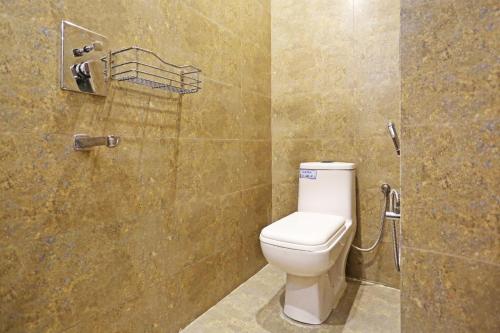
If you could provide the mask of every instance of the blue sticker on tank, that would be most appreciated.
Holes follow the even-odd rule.
[[[317,170],[312,170],[302,169],[301,168],[299,177],[301,178],[316,179],[317,175]]]

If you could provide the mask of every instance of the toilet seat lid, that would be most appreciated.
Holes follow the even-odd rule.
[[[261,239],[267,239],[280,242],[299,245],[307,247],[314,247],[327,243],[338,231],[344,227],[345,221],[344,217],[328,214],[305,212],[295,212],[279,220],[264,228],[261,232]]]

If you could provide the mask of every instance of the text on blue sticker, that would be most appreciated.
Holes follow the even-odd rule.
[[[312,179],[316,179],[317,175],[317,170],[311,170],[301,169],[300,172],[300,176],[298,177],[303,178]]]

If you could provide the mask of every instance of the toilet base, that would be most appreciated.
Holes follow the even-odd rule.
[[[325,321],[344,293],[347,284],[343,275],[339,278],[332,280],[327,272],[317,277],[304,277],[287,274],[287,280],[286,284],[284,312],[288,317],[297,321],[309,324],[320,324]]]

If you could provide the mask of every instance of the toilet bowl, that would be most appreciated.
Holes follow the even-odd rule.
[[[344,293],[346,285],[345,276],[345,269],[348,252],[354,236],[356,228],[354,191],[355,167],[354,163],[328,162],[310,162],[300,164],[298,211],[291,214],[269,225],[262,230],[260,236],[261,248],[267,261],[287,273],[285,294],[284,314],[293,319],[307,324],[319,324],[325,321]]]

